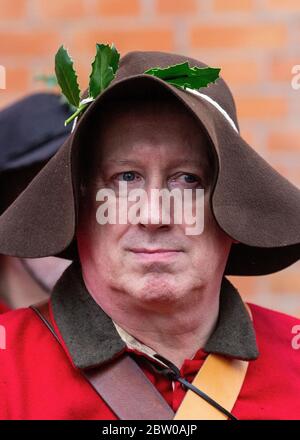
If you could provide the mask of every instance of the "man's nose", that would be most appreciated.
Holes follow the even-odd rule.
[[[140,211],[140,220],[139,224],[144,227],[150,230],[154,230],[162,228],[168,228],[171,226],[172,220],[169,203],[164,203],[162,198],[160,195],[161,190],[169,191],[167,187],[164,183],[160,181],[148,186],[145,190],[145,196],[142,201]]]

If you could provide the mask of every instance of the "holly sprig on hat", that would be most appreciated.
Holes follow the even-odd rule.
[[[178,64],[174,65],[164,68],[156,67],[147,70],[143,73],[152,75],[164,80],[173,85],[179,88],[185,89],[188,88],[194,89],[198,89],[202,87],[206,87],[210,83],[214,83],[219,76],[220,68],[205,67],[201,68],[197,67],[190,67],[188,61]]]
[[[92,66],[92,70],[89,79],[88,97],[82,100],[80,98],[81,92],[78,84],[76,71],[74,69],[72,60],[64,46],[60,47],[55,56],[55,71],[58,83],[62,91],[63,95],[67,98],[68,102],[76,108],[76,110],[65,122],[66,125],[82,113],[89,104],[91,102],[107,87],[115,76],[119,63],[120,55],[112,43],[112,46],[101,44],[96,44],[96,54]]]
[[[60,47],[55,56],[55,70],[57,82],[70,105],[76,108],[75,112],[65,121],[65,126],[79,116],[88,106],[92,102],[107,88],[116,75],[117,70],[119,66],[120,53],[116,50],[114,44],[100,44],[96,43],[96,53],[89,78],[88,96],[84,99],[80,99],[81,92],[78,84],[77,75],[73,65],[73,61],[64,46]],[[182,63],[169,66],[164,68],[159,66],[148,69],[143,73],[155,76],[179,88],[184,89],[189,88],[194,89],[198,89],[216,81],[219,76],[220,68],[206,67],[201,68],[197,67],[190,67],[188,61]]]

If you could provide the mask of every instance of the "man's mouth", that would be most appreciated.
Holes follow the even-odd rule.
[[[158,248],[154,249],[144,248],[133,248],[135,249],[130,249],[130,252],[134,254],[137,258],[143,259],[147,261],[159,261],[176,257],[182,252],[181,250],[166,248]]]

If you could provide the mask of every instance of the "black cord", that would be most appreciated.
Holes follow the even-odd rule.
[[[214,400],[207,395],[192,384],[191,384],[185,379],[179,376],[176,380],[181,383],[201,397],[217,409],[222,412],[229,418],[233,420],[237,420],[238,419],[234,416],[228,411]]]
[[[205,393],[190,383],[180,375],[180,370],[172,363],[161,355],[155,354],[154,356],[160,360],[164,363],[170,368],[166,369],[163,369],[159,372],[164,375],[165,375],[173,380],[176,380],[182,384],[187,388],[194,392],[210,404],[221,412],[225,414],[229,419],[234,420],[238,420],[237,418]]]

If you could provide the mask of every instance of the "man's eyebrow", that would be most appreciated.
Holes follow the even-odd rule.
[[[205,164],[200,160],[193,160],[189,158],[186,158],[181,160],[179,159],[175,159],[170,165],[170,167],[176,167],[184,165],[189,165],[198,166],[202,168]],[[121,165],[142,165],[140,164],[142,163],[137,160],[131,159],[107,159],[107,162],[110,163]]]
[[[107,159],[107,162],[117,164],[123,165],[121,164],[130,165],[138,165],[140,164],[139,161],[135,160],[127,159]]]

